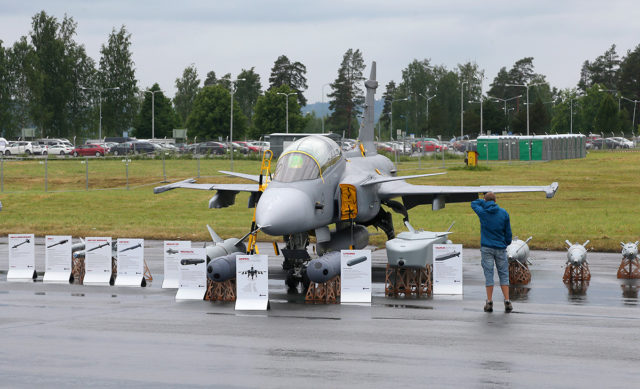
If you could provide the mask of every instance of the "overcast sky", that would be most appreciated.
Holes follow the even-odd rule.
[[[145,88],[156,82],[172,97],[175,91],[175,80],[189,64],[194,63],[202,81],[208,71],[215,70],[217,77],[230,72],[234,78],[242,69],[254,67],[261,77],[263,88],[267,86],[271,67],[278,56],[283,54],[306,65],[309,89],[304,93],[310,103],[322,100],[322,85],[334,81],[343,54],[349,47],[363,51],[368,76],[370,61],[377,61],[379,87],[375,98],[380,98],[388,80],[400,81],[402,70],[414,59],[430,58],[433,63],[452,69],[459,63],[474,61],[486,72],[485,88],[502,66],[510,68],[515,61],[526,56],[533,56],[536,71],[545,75],[552,85],[561,88],[574,87],[578,80],[580,68],[585,59],[592,60],[615,43],[621,57],[640,43],[640,1],[609,0],[605,1],[571,0],[504,1],[500,0],[327,0],[311,2],[298,0],[200,0],[196,1],[100,0],[32,1],[0,0],[0,38],[7,47],[31,30],[31,17],[41,10],[60,19],[66,14],[73,17],[78,24],[76,41],[85,45],[88,54],[98,62],[100,48],[113,28],[124,25],[132,35],[132,52],[140,87]]]

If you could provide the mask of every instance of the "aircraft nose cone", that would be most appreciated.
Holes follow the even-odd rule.
[[[293,233],[306,231],[313,228],[314,210],[314,204],[306,193],[300,190],[292,188],[268,188],[262,195],[256,207],[256,224],[262,228],[262,232],[271,235],[284,235]]]

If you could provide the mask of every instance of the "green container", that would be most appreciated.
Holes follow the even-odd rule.
[[[530,137],[529,139],[521,137],[519,140],[519,144],[520,158],[521,161],[528,161],[530,160],[529,155],[530,141]]]

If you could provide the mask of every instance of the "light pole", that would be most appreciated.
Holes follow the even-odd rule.
[[[407,98],[396,99],[392,99],[390,106],[391,105],[390,111],[391,109],[390,116],[390,140],[394,139],[393,138],[393,103],[397,101],[404,101],[408,100],[408,96]]]
[[[323,108],[324,106],[324,96],[325,98],[324,87],[331,84],[329,83],[327,83],[322,85],[322,94],[321,98]],[[322,132],[324,135],[324,114],[321,115],[322,128]]]
[[[158,90],[154,91],[150,90],[146,90],[143,92],[147,93],[151,93],[152,95],[152,139],[155,139],[155,104],[154,100],[155,96],[155,93],[162,92],[164,92],[162,90]]]
[[[480,134],[482,137],[483,133],[483,105],[482,100],[483,102],[482,98],[480,101],[468,101],[469,104],[474,104],[479,103],[480,105],[481,114],[480,115]]]
[[[284,95],[286,98],[286,133],[288,134],[289,125],[288,104],[288,99],[289,95],[297,95],[297,93],[296,92],[288,93],[277,92],[278,95]]]
[[[530,128],[529,123],[530,125],[529,116],[529,87],[534,86],[541,85],[544,83],[527,84],[529,83],[525,84],[505,84],[505,86],[521,87],[525,87],[526,89],[526,93],[527,101],[526,106],[527,104],[527,136],[529,136],[530,130]]]
[[[118,87],[108,88],[102,89],[104,88],[89,88],[81,86],[80,87],[81,90],[93,90],[98,92],[99,94],[99,137],[97,137],[101,140],[102,139],[101,124],[102,119],[101,102],[102,100],[101,95],[103,91],[113,90],[117,90],[121,89]]]
[[[230,145],[231,149],[230,154],[230,161],[231,171],[233,171],[233,156],[234,152],[233,141],[233,118],[234,94],[236,90],[236,83],[239,81],[245,81],[245,78],[238,78],[231,82],[231,89],[230,93],[231,97],[230,104]]]
[[[632,123],[632,135],[635,129],[635,122],[636,108],[639,101],[640,103],[640,100],[632,100],[628,98],[625,97],[621,97],[624,99],[630,102],[634,103],[634,107]]]
[[[507,121],[505,128],[506,129],[508,133],[508,126],[507,107],[507,103],[508,101],[522,97],[522,95],[519,95],[508,99],[504,99],[492,96],[487,95],[488,98],[493,99],[496,101],[501,101],[504,103],[504,107],[505,117]]]
[[[429,111],[429,101],[437,96],[438,95],[428,96],[427,94],[423,95],[419,93],[417,94],[426,99],[426,122],[427,134],[428,132],[428,123],[429,115],[428,117]]]
[[[461,135],[460,139],[462,142],[463,138],[463,97],[464,85],[469,83],[467,81],[463,81],[461,87],[461,114],[460,112],[461,118]]]
[[[610,92],[615,95],[617,95],[618,91],[616,90],[609,89],[605,89],[599,88],[598,91],[603,92]],[[618,97],[619,101],[618,110],[620,113],[621,107],[621,102],[622,96]]]

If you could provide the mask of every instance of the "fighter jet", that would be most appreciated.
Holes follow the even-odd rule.
[[[366,227],[373,226],[384,231],[390,240],[395,237],[391,214],[383,206],[401,214],[408,220],[408,210],[421,205],[431,204],[433,210],[443,209],[446,203],[467,202],[477,199],[479,194],[491,191],[496,193],[543,192],[547,198],[553,197],[558,187],[555,182],[547,186],[445,186],[409,184],[404,180],[446,173],[398,176],[394,165],[387,157],[377,154],[374,142],[374,98],[378,83],[376,79],[376,63],[372,62],[370,78],[365,82],[366,94],[363,119],[359,134],[359,148],[344,153],[339,145],[327,137],[314,135],[302,138],[290,144],[279,157],[273,178],[265,188],[263,176],[231,172],[222,173],[253,181],[253,184],[216,184],[198,183],[190,179],[154,188],[154,194],[180,188],[218,191],[209,201],[209,208],[223,208],[233,205],[238,192],[250,192],[248,207],[255,208],[255,225],[268,235],[283,236],[287,250],[282,250],[284,257],[283,268],[288,271],[287,286],[294,287],[306,278],[306,267],[310,259],[306,251],[310,235],[316,237],[318,253],[349,249],[362,249],[368,244],[369,234]],[[338,256],[332,256],[332,261],[339,261]]]

